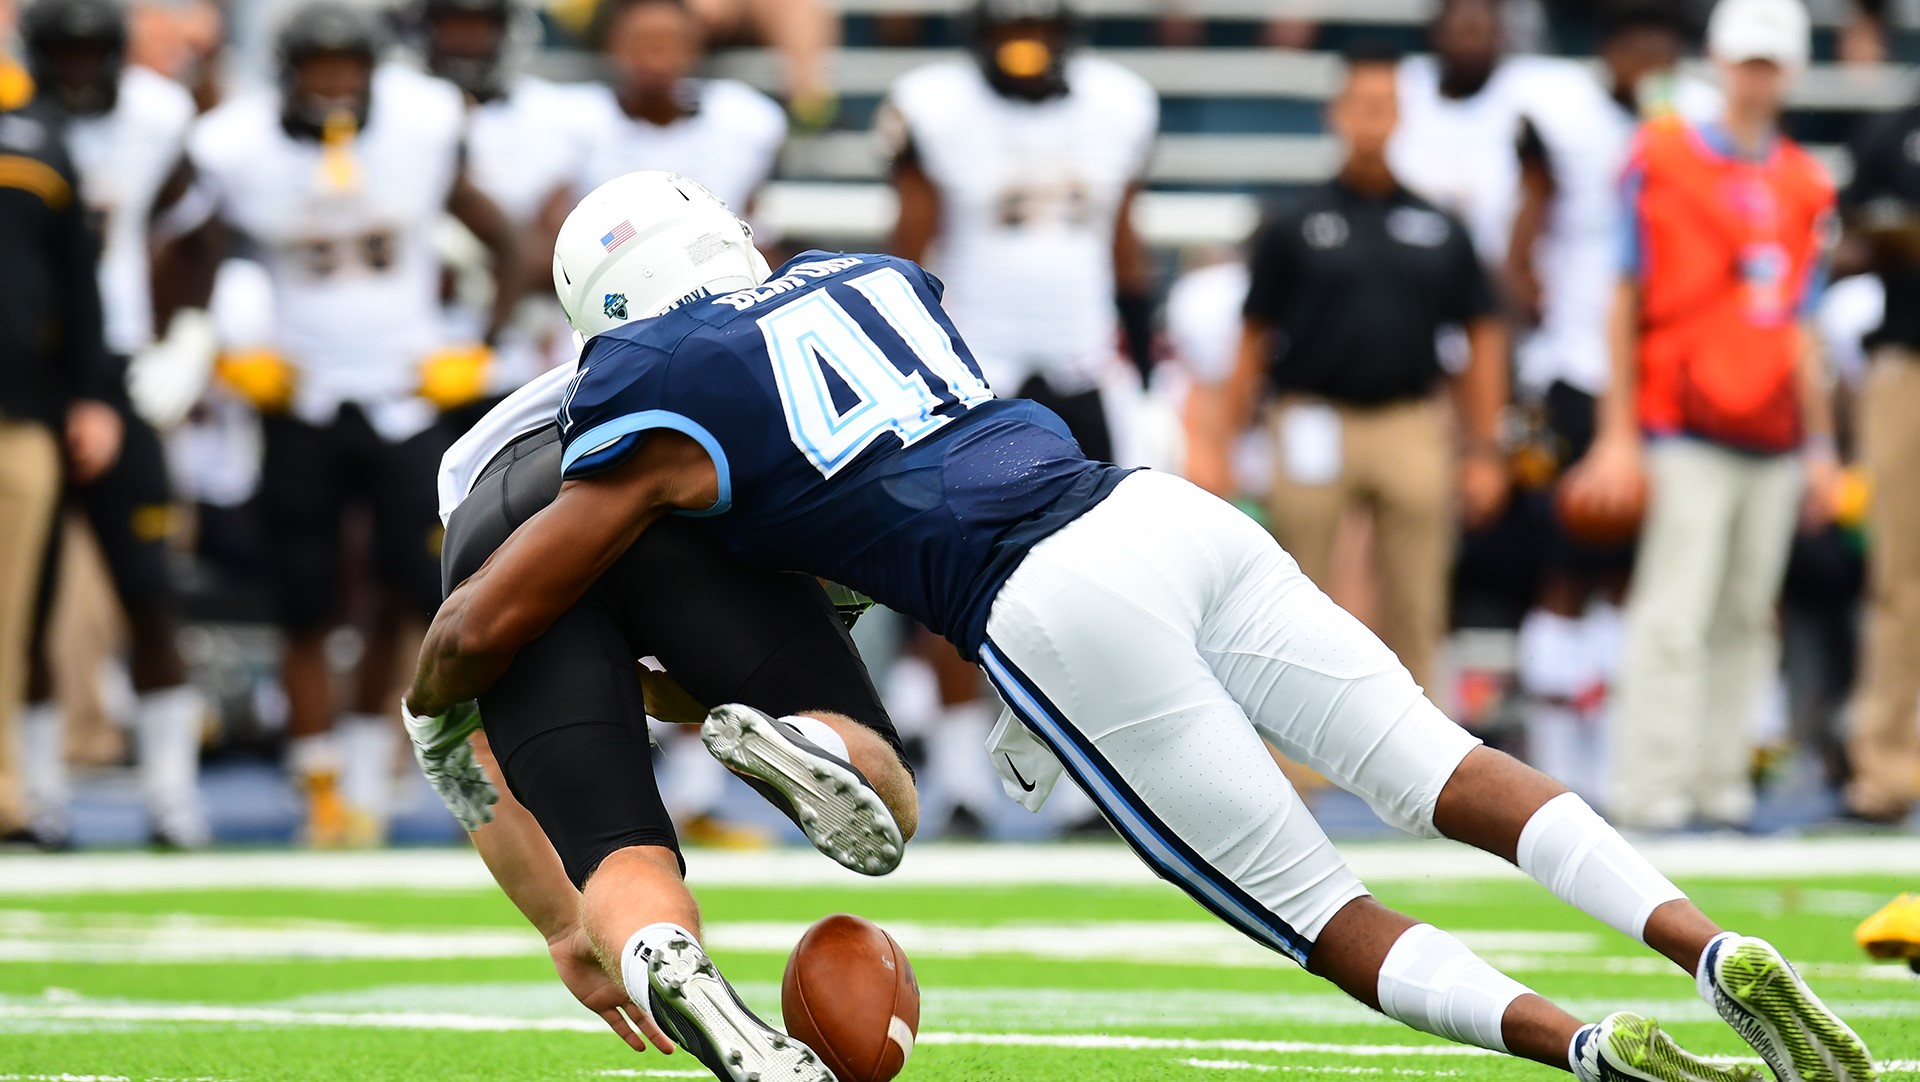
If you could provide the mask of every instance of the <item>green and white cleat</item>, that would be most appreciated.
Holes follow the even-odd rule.
[[[1793,968],[1770,943],[1756,938],[1723,934],[1708,945],[1698,979],[1701,993],[1729,1024],[1755,1049],[1780,1082],[1872,1082],[1878,1075],[1862,1039],[1814,994]]]
[[[713,708],[702,728],[702,738],[712,755],[785,813],[820,851],[849,870],[877,877],[892,872],[901,862],[905,842],[899,826],[871,783],[852,763],[816,745],[791,724],[744,705],[728,704]]]
[[[1759,1072],[1750,1066],[1722,1064],[1701,1058],[1681,1048],[1653,1020],[1628,1012],[1618,1012],[1579,1031],[1572,1045],[1571,1066],[1578,1082],[1759,1082]]]

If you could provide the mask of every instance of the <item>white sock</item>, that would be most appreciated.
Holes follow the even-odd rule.
[[[64,730],[63,717],[57,704],[51,700],[28,704],[19,715],[21,766],[20,774],[30,812],[36,817],[53,816],[65,823],[71,800],[64,746]]]
[[[395,758],[399,737],[397,721],[384,715],[368,714],[347,714],[342,717],[337,727],[341,753],[340,789],[342,800],[350,807],[380,820],[385,819],[390,807],[393,787]]]
[[[648,969],[652,953],[662,947],[666,941],[674,937],[683,937],[698,945],[699,939],[680,925],[670,922],[658,922],[639,929],[628,939],[621,952],[620,967],[623,982],[633,1003],[647,1011],[650,1002]]]
[[[1702,951],[1695,973],[1697,990],[1705,1001],[1717,1006],[1713,983],[1706,962],[1713,951],[1715,945],[1724,941],[1739,938],[1736,932],[1722,932],[1712,938]]]
[[[337,775],[341,767],[339,746],[331,731],[289,738],[285,759],[287,768],[298,780],[321,774]]]
[[[1383,962],[1378,979],[1378,995],[1381,1012],[1420,1031],[1499,1052],[1508,1052],[1501,1027],[1506,1010],[1518,997],[1532,993],[1529,989],[1492,967],[1454,937],[1430,925],[1421,924],[1408,929],[1395,942]]]
[[[1683,892],[1659,872],[1576,794],[1565,793],[1547,802],[1529,819],[1520,836],[1516,862],[1522,870],[1573,907],[1644,943],[1646,920],[1661,904],[1686,897]]]
[[[801,714],[793,714],[778,719],[799,729],[806,738],[824,750],[841,759],[850,762],[850,753],[843,737],[834,729],[819,719]]]
[[[1520,627],[1517,642],[1516,674],[1524,690],[1531,695],[1554,699],[1569,700],[1580,694],[1597,674],[1597,667],[1588,654],[1586,625],[1579,619],[1536,610],[1527,615]]]
[[[196,687],[180,686],[141,694],[135,716],[135,735],[143,789],[150,813],[160,817],[192,815],[198,804],[197,784],[198,760],[205,710],[204,700]]]

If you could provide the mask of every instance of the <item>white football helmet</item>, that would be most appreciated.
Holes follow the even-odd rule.
[[[662,171],[639,171],[616,178],[587,195],[567,218],[557,237],[553,267],[554,288],[572,326],[584,340],[631,321],[658,315],[693,295],[718,294],[762,284],[772,273],[754,245],[751,228],[705,187],[685,177]]]

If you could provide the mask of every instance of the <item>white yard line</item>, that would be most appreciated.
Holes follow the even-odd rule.
[[[345,853],[233,852],[181,855],[132,853],[28,854],[0,856],[0,894],[236,889],[240,888],[458,890],[486,888],[491,883],[477,856],[464,848]],[[695,851],[689,855],[690,879],[697,886],[837,886],[853,888],[1054,885],[1151,885],[1159,883],[1131,854],[1116,845],[938,845],[913,846],[898,872],[878,880],[856,875],[807,850],[789,848],[755,852]],[[1901,837],[1791,839],[1699,836],[1645,842],[1641,849],[1665,872],[1697,878],[1739,879],[1854,874],[1920,875],[1920,847]],[[1490,856],[1447,842],[1364,842],[1340,847],[1362,879],[1372,882],[1457,881],[1518,878],[1519,872]]]
[[[94,1021],[107,1023],[167,1026],[194,1024],[288,1027],[316,1027],[493,1032],[523,1031],[599,1033],[604,1024],[588,1016],[537,1019],[430,1012],[305,1012],[274,1008],[182,1004],[160,1005],[57,1004],[42,1006],[0,1005],[0,1032],[16,1028],[7,1023]],[[949,1046],[1043,1048],[1104,1051],[1222,1052],[1276,1055],[1335,1055],[1361,1057],[1483,1057],[1497,1054],[1483,1049],[1447,1044],[1346,1044],[1326,1042],[1167,1038],[1105,1034],[1033,1034],[964,1032],[920,1033],[916,1046]],[[1920,1065],[1920,1061],[1894,1060],[1880,1064],[1883,1071],[1908,1071]],[[96,1076],[78,1082],[132,1082],[116,1076]],[[39,1080],[47,1076],[0,1076],[0,1082]],[[63,1076],[51,1076],[50,1082],[76,1082]]]
[[[1235,1060],[1209,1060],[1190,1058],[1174,1062],[1201,1069],[1239,1071],[1357,1075],[1383,1075],[1433,1077],[1456,1077],[1462,1073],[1455,1071],[1431,1071],[1412,1068],[1398,1068],[1347,1066],[1285,1065],[1264,1064]]]

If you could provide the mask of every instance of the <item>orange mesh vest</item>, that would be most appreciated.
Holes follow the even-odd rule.
[[[1652,433],[1687,433],[1746,450],[1777,453],[1795,448],[1802,439],[1799,308],[1810,278],[1822,256],[1835,195],[1822,167],[1798,145],[1779,137],[1765,161],[1744,161],[1721,154],[1684,122],[1671,118],[1648,123],[1639,134],[1632,167],[1641,180],[1634,220],[1641,240],[1638,406],[1642,426]]]

